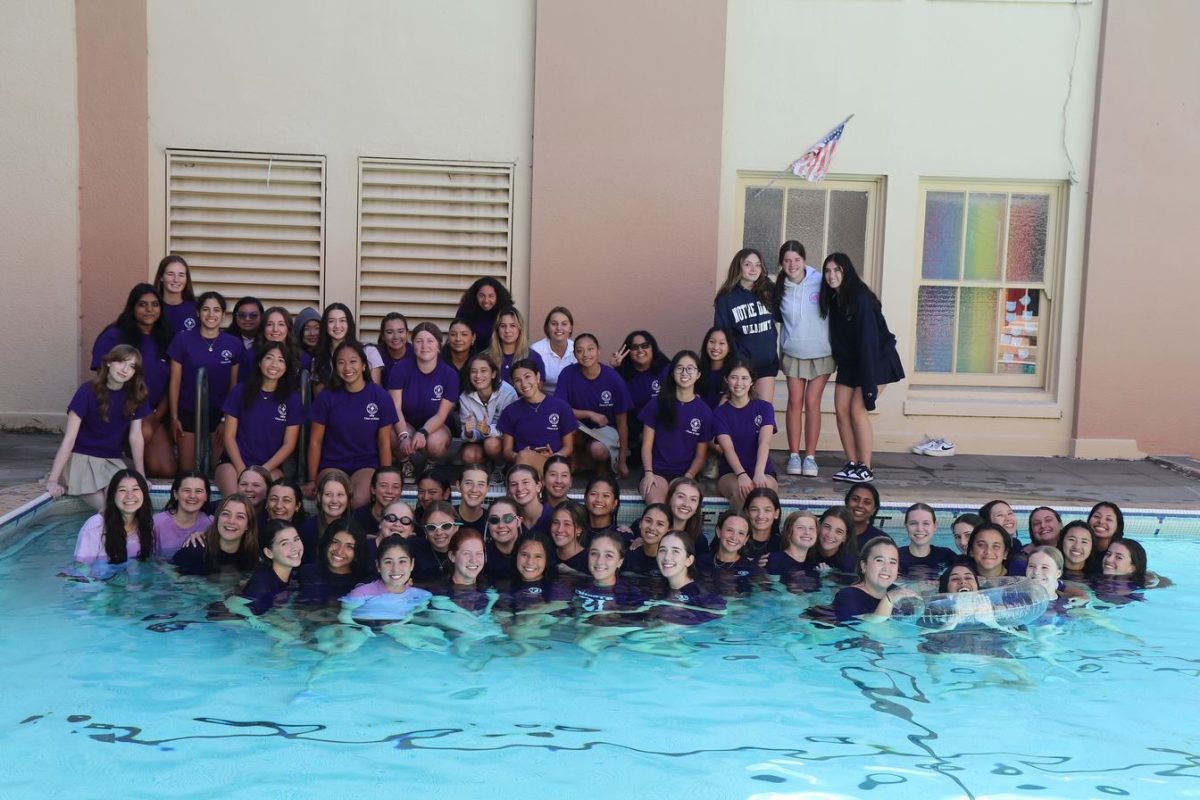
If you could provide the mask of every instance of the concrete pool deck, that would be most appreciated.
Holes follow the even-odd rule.
[[[1102,499],[1133,508],[1200,509],[1200,460],[1186,457],[1154,457],[1139,461],[1100,461],[1063,458],[1014,457],[962,454],[943,459],[904,453],[879,453],[875,458],[876,484],[885,502],[914,501],[979,504],[991,499],[1003,499],[1012,503],[1089,506]],[[8,512],[39,496],[61,437],[52,434],[0,432],[0,515]],[[806,501],[833,501],[842,497],[849,485],[832,482],[830,475],[841,465],[841,453],[822,453],[818,455],[822,476],[814,479],[781,475],[781,496]],[[787,458],[777,451],[773,456],[779,469]],[[626,489],[633,490],[633,481],[626,481]]]

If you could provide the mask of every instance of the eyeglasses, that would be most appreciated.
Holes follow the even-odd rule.
[[[516,520],[518,515],[509,513],[508,514],[498,515],[492,515],[488,517],[488,523],[492,525],[503,524],[510,524]]]
[[[691,365],[681,365],[676,366],[674,369],[675,373],[682,375],[698,374],[698,368]]]
[[[243,312],[239,311],[236,315],[237,318],[243,320],[254,320],[259,318],[260,316],[259,312],[253,311]]]
[[[631,351],[649,350],[653,346],[648,342],[641,342],[639,343],[631,343],[628,349]]]
[[[423,527],[427,534],[440,533],[448,532],[456,527],[461,523],[455,522],[446,522],[440,524],[426,523]]]
[[[382,521],[391,524],[411,525],[413,521],[412,517],[405,516],[401,517],[394,514],[389,513],[382,516]]]

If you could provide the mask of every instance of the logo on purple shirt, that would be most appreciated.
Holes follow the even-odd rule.
[[[367,414],[366,419],[373,421],[377,421],[379,408],[377,404],[369,402],[365,409]]]
[[[560,417],[558,413],[553,413],[549,415],[548,419],[550,430],[558,430],[559,420],[560,422]]]
[[[185,330],[190,331],[194,329],[197,323],[196,318],[188,317],[184,322],[184,326]]]
[[[226,365],[232,363],[232,359],[233,353],[229,350],[222,350],[220,356],[221,354],[221,364]]]
[[[694,417],[690,420],[688,433],[692,435],[699,435],[701,425],[701,421],[697,418]]]

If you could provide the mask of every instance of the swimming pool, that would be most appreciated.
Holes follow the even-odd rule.
[[[1167,535],[1146,539],[1151,565],[1176,585],[1146,593],[1146,601],[1087,611],[1065,626],[1037,628],[1029,638],[992,634],[933,640],[897,624],[857,631],[822,627],[800,619],[802,610],[830,595],[764,591],[733,603],[734,611],[718,621],[645,641],[583,650],[569,629],[521,631],[523,647],[491,625],[469,632],[460,653],[412,652],[381,635],[350,655],[325,656],[306,642],[281,642],[241,624],[205,622],[204,606],[221,595],[220,587],[143,565],[105,585],[71,582],[54,574],[69,561],[80,516],[42,515],[0,557],[0,643],[8,689],[0,700],[6,770],[0,771],[0,797],[301,797],[352,796],[475,797],[498,790],[514,796],[731,798],[1180,797],[1200,794],[1200,728],[1191,717],[1200,673],[1200,644],[1192,634],[1200,607],[1200,538]]]

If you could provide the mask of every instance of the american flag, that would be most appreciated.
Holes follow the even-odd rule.
[[[846,124],[855,115],[851,114],[844,120],[804,153],[801,157],[790,164],[788,170],[798,177],[814,182],[822,180],[827,173],[831,161]]]

